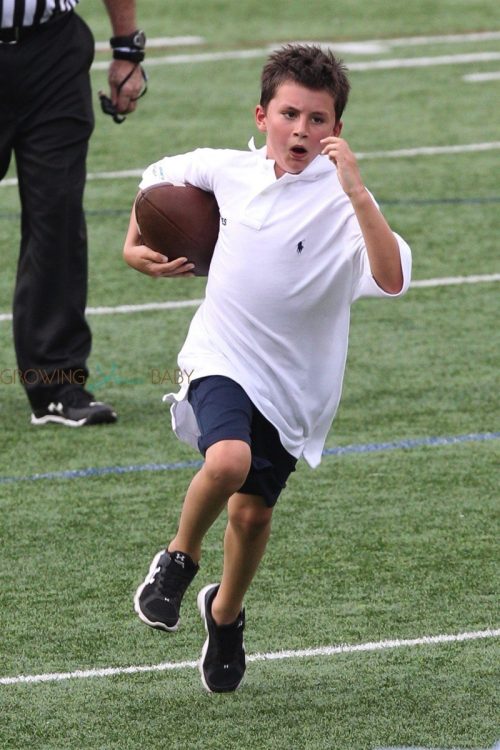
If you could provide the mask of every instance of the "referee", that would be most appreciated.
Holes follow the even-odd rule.
[[[13,326],[19,378],[24,385],[31,407],[33,424],[57,423],[72,426],[89,425],[115,421],[117,417],[112,407],[98,401],[84,388],[88,377],[87,361],[91,347],[91,333],[85,317],[87,293],[87,239],[83,204],[88,144],[94,126],[89,71],[94,55],[94,38],[89,28],[74,10],[79,0],[0,0],[0,181],[5,176],[13,154],[16,162],[22,213],[20,251],[14,297]],[[135,109],[146,78],[140,64],[144,58],[145,36],[137,29],[135,0],[103,0],[111,24],[113,57],[109,70],[110,97],[101,96],[103,110],[118,122]]]

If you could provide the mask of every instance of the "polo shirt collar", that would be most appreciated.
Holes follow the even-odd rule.
[[[319,177],[332,172],[335,168],[328,158],[318,155],[300,174],[285,173],[280,179],[280,181],[292,182],[299,181],[310,181],[318,179]],[[274,160],[267,158],[267,148],[265,145],[261,148],[257,148],[253,137],[251,137],[248,143],[248,147],[253,153],[261,159],[266,169],[274,168]]]

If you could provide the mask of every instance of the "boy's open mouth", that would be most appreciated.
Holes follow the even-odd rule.
[[[296,154],[297,155],[302,155],[307,153],[307,150],[302,146],[293,146],[291,149],[292,153]]]

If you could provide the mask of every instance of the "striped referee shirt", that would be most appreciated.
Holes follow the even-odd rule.
[[[52,16],[71,11],[77,5],[80,0],[0,0],[0,28],[25,27],[34,26],[48,21]]]

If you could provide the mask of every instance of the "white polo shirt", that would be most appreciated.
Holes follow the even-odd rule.
[[[351,304],[361,296],[399,297],[409,288],[411,269],[411,252],[405,241],[397,235],[404,278],[403,290],[397,295],[389,295],[378,286],[372,276],[362,234],[351,203],[340,185],[336,169],[326,157],[319,156],[301,173],[275,177],[274,161],[266,158],[266,148],[250,151],[200,149],[186,154],[165,158],[146,169],[141,188],[164,181],[176,184],[189,183],[215,194],[221,214],[220,231],[208,277],[205,299],[194,316],[177,362],[182,370],[193,371],[191,379],[217,374],[226,376],[239,383],[262,414],[277,428],[284,447],[296,458],[303,457],[312,467],[319,465],[324,444],[340,401],[347,351]],[[180,438],[197,447],[198,428],[187,397],[188,382],[178,392],[165,397],[172,405],[173,428]]]

